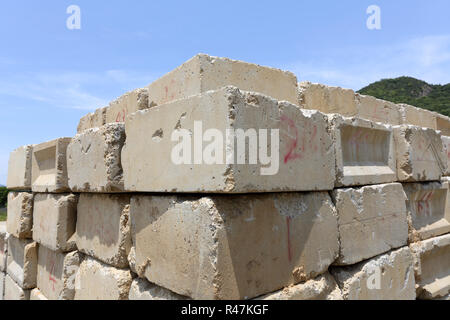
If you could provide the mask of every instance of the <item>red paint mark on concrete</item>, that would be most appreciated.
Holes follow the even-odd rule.
[[[293,120],[283,115],[282,117],[281,115],[281,121],[287,123],[288,127],[289,127],[289,131],[293,131],[295,135],[295,137],[289,137],[288,147],[288,151],[284,158],[284,163],[286,164],[290,161],[303,158],[301,154],[299,154],[295,153],[295,149],[297,148],[298,144],[299,135],[298,130]],[[301,148],[304,149],[304,147]]]

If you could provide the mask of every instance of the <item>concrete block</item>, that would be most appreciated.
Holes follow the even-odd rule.
[[[38,244],[28,239],[23,240],[10,236],[8,239],[8,247],[7,270],[8,275],[23,289],[32,289],[36,287]]]
[[[44,295],[46,297],[50,300],[73,300],[75,293],[75,277],[79,267],[81,260],[80,254],[76,251],[69,253],[64,253],[51,250],[43,246],[40,246],[38,256],[37,281],[37,286]]]
[[[233,193],[329,190],[333,189],[335,177],[334,166],[334,151],[325,115],[317,111],[305,110],[286,102],[277,102],[269,97],[253,93],[242,92],[232,86],[216,91],[212,91],[183,100],[178,100],[167,105],[138,112],[127,117],[125,126],[127,139],[122,152],[122,163],[124,171],[125,189],[130,191],[151,192]],[[209,128],[213,130],[216,136],[216,153],[212,152],[210,144],[198,142]],[[270,150],[271,160],[264,162],[264,150]],[[188,136],[180,139],[171,139],[173,134],[184,133]],[[148,132],[154,138],[142,139],[142,132]],[[176,158],[182,153],[185,161],[173,161],[174,153]],[[246,131],[251,138],[251,144],[241,131]],[[181,144],[188,145],[183,153],[179,148]],[[191,145],[196,148],[189,157]],[[215,154],[215,159],[209,158]]]
[[[145,277],[151,282],[181,295],[196,299],[248,299],[281,289],[290,285],[309,280],[325,272],[338,255],[338,237],[336,211],[327,192],[301,193],[236,196],[219,196],[200,198],[185,196],[134,196],[131,201],[132,236],[136,251],[136,268],[140,277]]]
[[[75,286],[75,300],[127,300],[128,298],[132,280],[131,271],[124,269],[118,269],[100,262],[90,257],[86,256],[80,265],[79,270],[76,275]]]
[[[110,103],[106,111],[106,124],[111,123],[125,122],[125,119],[127,115],[135,112],[140,110],[144,110],[150,107],[149,103],[148,90],[147,88],[141,88],[127,93]]]
[[[446,171],[444,172],[444,176],[450,176],[450,137],[448,136],[441,136],[442,141],[445,155],[446,155]]]
[[[105,193],[120,192],[124,191],[123,172],[121,162],[121,153],[123,145],[125,142],[125,128],[123,123],[115,123],[113,124],[107,124],[99,128],[88,129],[77,135],[74,138],[67,148],[67,166],[70,189],[74,192],[101,192]]]
[[[400,249],[357,264],[352,266],[331,268],[331,271],[342,291],[344,300],[415,300],[416,296],[415,289],[415,284],[412,253],[407,246]]]
[[[66,149],[72,138],[61,138],[34,146],[33,150],[32,165],[32,192],[51,193],[69,192],[67,172]]]
[[[130,195],[85,194],[81,194],[78,203],[78,212],[76,234],[76,241],[78,250],[88,255],[96,258],[110,265],[120,268],[128,267],[128,262],[127,258],[131,247],[131,240],[129,214]]]
[[[31,190],[31,167],[32,153],[33,145],[26,145],[28,146],[23,146],[11,152],[9,159],[8,166],[7,189],[14,190],[27,191]]]
[[[411,249],[414,255],[417,296],[420,299],[429,299],[442,298],[450,294],[450,234],[449,234],[416,243],[411,245]]]
[[[6,274],[4,272],[0,272],[0,301],[4,300],[4,294],[5,284],[5,280]]]
[[[392,127],[357,118],[345,118],[338,115],[329,115],[329,120],[332,131],[336,155],[336,175],[337,173],[336,187],[357,186],[395,182],[397,178],[396,171],[396,167],[395,148]]]
[[[212,90],[216,90],[229,85],[237,87],[242,90],[256,92],[273,97],[275,99],[282,101],[288,101],[294,104],[298,104],[297,83],[297,79],[295,75],[289,72],[239,61],[209,56],[204,54],[199,54],[194,57],[179,67],[154,82],[148,86],[150,103],[158,105],[200,94]]]
[[[33,240],[46,247],[52,250],[60,250],[64,252],[72,251],[76,249],[76,245],[74,237],[76,228],[78,196],[73,194],[35,194],[34,199],[33,228]]]
[[[31,290],[27,290],[23,289],[8,275],[6,275],[5,279],[4,300],[10,301],[25,300],[30,300],[30,294]]]
[[[106,114],[108,107],[104,107],[102,108],[97,109],[92,113],[90,113],[82,117],[79,122],[77,129],[77,133],[81,133],[87,129],[96,128],[100,127],[106,124]]]
[[[446,136],[450,136],[450,118],[441,114],[436,113],[432,113],[436,116],[436,130],[442,131],[441,132],[441,134]]]
[[[449,186],[447,181],[442,182],[420,183],[407,183],[403,185],[407,198],[406,204],[408,213],[409,226],[410,230],[409,241],[414,242],[427,239],[450,232],[450,208],[447,209],[450,205],[448,190]]]
[[[139,278],[135,278],[132,283],[129,294],[129,300],[186,300],[187,298],[176,294],[164,288],[152,284],[145,279]]]
[[[8,242],[7,244],[9,235],[6,230],[6,222],[0,222],[0,272],[6,272],[7,262]]]
[[[36,289],[31,290],[30,296],[30,300],[38,300],[36,301],[43,300],[48,300],[40,291],[38,288],[34,288]]]
[[[401,124],[418,126],[426,128],[437,129],[436,118],[436,114],[430,111],[420,108],[405,104],[397,104],[401,115]]]
[[[29,193],[21,192],[9,192],[8,196],[7,215],[7,232],[12,235],[18,238],[32,238],[33,211],[33,194]]]
[[[338,215],[338,222],[340,238],[340,255],[334,264],[341,265],[351,265],[356,263],[400,247],[407,245],[408,237],[408,227],[405,201],[406,197],[401,184],[397,183],[361,187],[360,188],[338,189],[334,190],[332,194]]]
[[[397,105],[391,102],[375,98],[371,96],[356,94],[355,99],[356,101],[357,115],[355,116],[375,122],[392,125],[398,125],[402,124],[401,118],[401,114]]]
[[[328,272],[312,280],[293,286],[285,288],[282,290],[261,297],[257,300],[343,300],[342,293],[333,277]]]
[[[404,182],[429,181],[439,181],[441,177],[447,169],[447,157],[444,151],[442,140],[439,132],[432,129],[423,128],[414,126],[405,125],[394,127],[394,132],[397,157],[397,170],[398,180]]]
[[[357,113],[355,95],[354,91],[350,89],[345,89],[338,87],[332,87],[319,84],[315,84],[308,82],[302,82],[298,84],[299,88],[299,104],[301,108],[316,110],[326,113],[335,113],[349,117],[356,116]]]

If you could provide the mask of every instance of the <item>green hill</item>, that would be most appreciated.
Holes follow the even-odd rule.
[[[433,85],[417,79],[409,77],[401,77],[394,79],[384,79],[374,83],[358,91],[358,93],[371,96],[396,103],[404,103],[419,107],[440,113],[450,117],[450,84],[442,85]]]

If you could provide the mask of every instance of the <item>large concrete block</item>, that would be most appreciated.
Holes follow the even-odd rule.
[[[40,245],[38,255],[37,280],[37,286],[44,295],[46,297],[50,300],[73,300],[75,293],[75,277],[79,267],[81,258],[79,253],[76,251],[69,253],[63,253],[51,250],[43,246]]]
[[[90,113],[82,117],[79,122],[77,129],[77,133],[81,133],[86,130],[88,129],[100,127],[106,124],[106,114],[108,107],[104,107],[96,110],[92,113]]]
[[[67,172],[66,149],[72,138],[61,138],[34,146],[33,150],[32,165],[32,188],[33,192],[48,193],[46,192],[55,193],[69,191]]]
[[[7,215],[7,232],[12,235],[18,238],[32,238],[33,211],[33,194],[29,193],[21,192],[9,192],[8,196]]]
[[[392,125],[398,125],[402,124],[401,118],[401,114],[397,105],[391,102],[375,98],[371,96],[356,94],[355,98],[356,102],[357,113],[357,117],[380,123]]]
[[[123,145],[125,142],[125,127],[123,123],[115,123],[113,124],[107,124],[99,128],[88,129],[77,135],[74,138],[67,148],[67,166],[70,189],[74,192],[101,192],[105,193],[120,192],[124,190],[123,173],[121,161],[121,153]]]
[[[111,123],[125,122],[126,116],[139,110],[144,110],[150,107],[149,103],[148,90],[147,88],[141,88],[127,93],[110,103],[106,111],[106,124]]]
[[[7,257],[8,245],[7,243],[9,235],[6,230],[6,222],[0,222],[0,272],[6,272],[7,262]]]
[[[430,111],[420,108],[405,104],[397,104],[401,115],[401,124],[411,125],[433,129],[437,129],[436,118],[436,114]]]
[[[442,141],[445,155],[446,155],[446,170],[444,173],[445,176],[450,176],[450,137],[448,136],[441,136]]]
[[[280,291],[269,294],[258,298],[262,300],[343,300],[341,291],[333,277],[328,272],[314,279],[294,286],[288,287]]]
[[[176,100],[199,94],[212,90],[216,90],[229,85],[237,87],[243,90],[256,92],[273,97],[275,99],[282,101],[288,101],[294,104],[298,104],[297,83],[297,79],[295,75],[289,72],[239,61],[209,56],[204,54],[199,54],[194,57],[179,67],[154,82],[148,86],[150,102],[159,105]]]
[[[100,262],[90,257],[86,256],[80,265],[80,267],[76,275],[75,286],[75,300],[127,300],[128,298],[132,280],[131,271],[124,269],[118,269]]]
[[[78,250],[88,255],[96,258],[110,265],[120,268],[124,268],[128,266],[128,262],[127,258],[131,247],[131,241],[129,213],[130,196],[124,195],[90,194],[81,194],[78,203],[78,210],[76,234],[76,241]]]
[[[301,108],[317,110],[326,113],[336,113],[341,115],[350,117],[352,116],[356,116],[357,113],[355,95],[354,91],[350,89],[345,89],[338,87],[332,87],[319,84],[315,84],[308,82],[301,82],[299,85],[299,104]]]
[[[4,300],[4,294],[5,284],[5,280],[6,274],[4,272],[0,272],[0,301]]]
[[[419,299],[432,299],[446,297],[450,292],[450,234],[430,239],[417,243],[411,244],[411,250],[413,251],[415,260],[415,274],[417,286],[417,295]]]
[[[129,294],[129,300],[186,300],[187,298],[174,293],[166,289],[153,284],[149,282],[145,279],[139,278],[135,278],[132,283]]]
[[[72,251],[76,249],[76,245],[74,237],[76,226],[78,196],[73,194],[35,194],[34,199],[33,226],[33,240],[46,247],[53,250],[60,250],[64,252]]]
[[[397,178],[396,173],[396,167],[395,148],[392,128],[387,125],[380,124],[357,118],[345,118],[338,115],[329,115],[329,120],[332,130],[336,155],[336,172],[337,174],[336,187],[353,186],[357,186],[395,182]]]
[[[449,186],[447,181],[442,182],[420,183],[407,183],[403,185],[407,198],[406,204],[408,213],[408,217],[410,228],[410,233],[409,238],[410,242],[414,242],[427,239],[450,232],[450,210],[446,210],[450,204],[448,200],[449,195],[448,192]]]
[[[31,168],[32,152],[33,148],[32,144],[27,146],[23,146],[11,152],[8,164],[7,188],[11,190],[16,190],[27,191],[31,190]]]
[[[413,263],[413,258],[408,246],[400,249],[357,264],[352,266],[332,268],[331,271],[342,291],[343,296],[345,300],[415,300],[416,296]]]
[[[38,250],[38,244],[28,239],[23,240],[10,236],[8,239],[8,248],[7,271],[8,275],[23,289],[32,289],[36,287],[37,266]]]
[[[44,300],[48,300],[40,291],[38,288],[34,288],[36,289],[31,290],[30,295],[30,300],[37,300],[35,301]]]
[[[362,187],[363,188],[336,189],[332,193],[338,215],[338,220],[340,239],[340,255],[336,262],[337,265],[351,265],[356,263],[400,247],[407,245],[408,237],[408,228],[406,207],[405,203],[406,197],[401,184],[397,183],[379,185]]]
[[[178,100],[167,105],[138,112],[127,117],[125,126],[127,139],[122,152],[122,160],[126,190],[148,192],[241,193],[287,191],[332,190],[334,183],[334,151],[325,114],[316,111],[304,110],[286,102],[277,102],[269,97],[253,93],[242,92],[232,86],[216,91],[212,91],[183,100]],[[216,136],[215,151],[211,151],[211,144],[202,141],[210,132]],[[184,134],[183,139],[172,139],[172,134]],[[154,138],[142,139],[143,132],[148,132]],[[270,151],[270,159],[265,160],[265,150]],[[180,150],[181,144],[187,145],[184,151]],[[244,130],[250,138],[245,139]],[[183,153],[183,159],[177,159]]]
[[[27,290],[23,289],[8,275],[6,275],[5,279],[4,300],[12,301],[21,300],[30,300],[30,294],[31,290]]]
[[[442,134],[446,136],[450,136],[450,118],[441,114],[436,113],[432,113],[436,116],[436,130],[442,131],[441,132]]]
[[[251,298],[311,279],[325,272],[330,264],[338,257],[338,237],[336,211],[327,192],[301,194],[279,194],[244,196],[219,196],[203,198],[195,198],[187,196],[134,196],[131,201],[132,236],[136,251],[136,268],[139,275],[146,278],[151,282],[182,295],[197,299],[238,299]]]
[[[405,182],[426,181],[439,181],[441,177],[447,169],[447,157],[444,151],[442,140],[439,132],[432,129],[418,127],[414,126],[405,125],[394,127],[394,131],[397,159],[397,173],[399,181]]]

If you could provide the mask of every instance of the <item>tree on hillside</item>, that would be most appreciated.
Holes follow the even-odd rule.
[[[6,207],[7,201],[8,189],[5,187],[0,187],[0,207]]]

